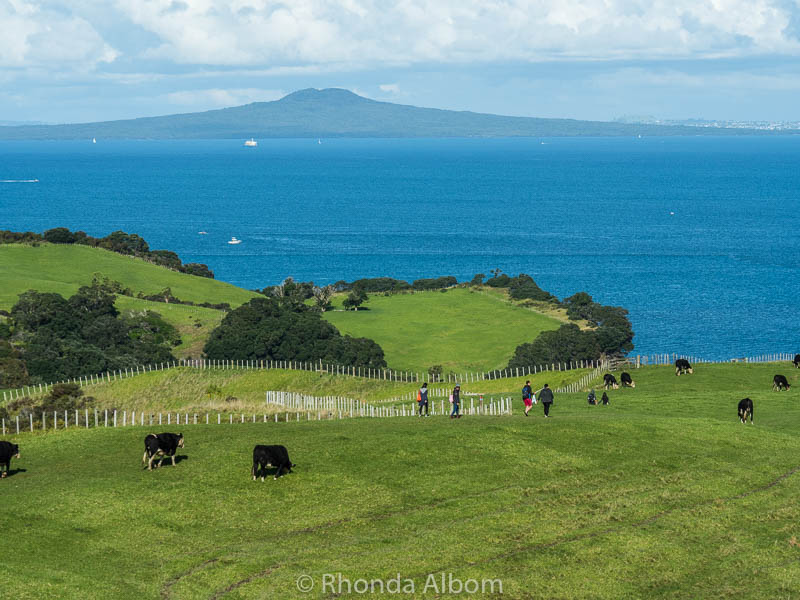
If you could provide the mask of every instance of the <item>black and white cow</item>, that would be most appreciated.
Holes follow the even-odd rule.
[[[795,368],[800,368],[800,354],[796,354],[793,361]]]
[[[676,372],[676,376],[684,374],[693,374],[693,369],[689,362],[685,359],[680,358],[675,361]]]
[[[613,388],[614,389],[618,389],[619,385],[614,375],[609,373],[608,373],[603,376],[604,386],[605,389]]]
[[[19,446],[6,441],[0,441],[0,468],[3,468],[2,474],[0,478],[5,478],[10,470],[11,458],[20,458]]]
[[[253,464],[251,472],[254,482],[260,473],[262,483],[266,473],[266,467],[276,467],[277,469],[274,478],[276,481],[285,469],[288,472],[292,472],[292,467],[297,466],[290,461],[286,447],[281,445],[255,445],[253,452]]]
[[[622,387],[627,387],[636,388],[635,383],[632,379],[630,374],[624,371],[621,375],[620,379]]]
[[[142,460],[143,465],[146,461],[148,465],[148,470],[152,470],[155,458],[160,457],[157,467],[161,466],[165,456],[171,457],[173,467],[175,464],[175,453],[178,448],[184,448],[184,438],[182,433],[177,434],[173,433],[148,434],[144,440],[145,450]]]
[[[786,390],[788,391],[791,387],[784,375],[776,374],[773,379],[773,391],[779,391]]]
[[[753,401],[749,398],[743,398],[738,404],[738,415],[741,422],[745,424],[749,415],[751,425],[753,422]]]

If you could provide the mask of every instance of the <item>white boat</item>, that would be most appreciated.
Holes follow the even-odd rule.
[[[199,232],[198,233],[198,234],[203,235],[207,235],[207,232],[205,231],[201,231]]]
[[[246,140],[244,143],[244,146],[249,147],[257,147],[258,143],[252,137],[250,140]]]
[[[237,239],[236,237],[233,237],[226,243],[231,244],[240,244],[242,240]]]
[[[97,143],[96,138],[93,137],[92,142],[94,144],[96,144]]]
[[[321,139],[318,139],[318,145],[321,144],[322,144]]]

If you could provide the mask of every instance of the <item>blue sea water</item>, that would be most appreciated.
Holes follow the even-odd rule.
[[[0,142],[0,180],[39,179],[37,183],[0,183],[0,229],[39,231],[62,225],[100,237],[118,229],[141,234],[153,247],[175,250],[185,262],[206,262],[219,279],[252,289],[274,284],[288,276],[321,284],[364,277],[391,276],[407,280],[452,274],[463,280],[497,267],[510,274],[529,273],[544,288],[562,297],[585,289],[600,302],[628,307],[636,333],[634,353],[680,352],[714,359],[800,349],[800,137],[670,138],[358,140],[266,140],[253,150],[237,141]],[[239,246],[226,244],[233,235],[244,241]]]

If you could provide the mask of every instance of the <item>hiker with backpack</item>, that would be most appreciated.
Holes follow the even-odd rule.
[[[554,400],[554,396],[552,391],[547,383],[545,383],[543,388],[537,394],[540,400],[543,405],[544,411],[544,416],[549,418],[549,413],[550,407]]]
[[[596,395],[594,389],[591,389],[588,395],[587,400],[589,405],[597,405]]]
[[[450,400],[453,406],[450,418],[460,418],[460,385],[457,384],[454,388],[451,395]]]
[[[429,416],[428,409],[429,409],[428,396],[428,392],[427,383],[426,381],[418,391],[417,399],[419,412],[418,416],[422,418],[423,406],[425,410],[425,417]]]
[[[524,413],[526,417],[531,409],[535,400],[535,398],[529,380],[527,380],[522,390],[522,398],[524,405]]]

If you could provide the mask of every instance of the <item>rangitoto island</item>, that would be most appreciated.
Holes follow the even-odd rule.
[[[507,116],[419,107],[372,100],[343,89],[334,88],[318,90],[310,88],[294,92],[276,101],[251,103],[246,105],[202,112],[91,123],[5,126],[0,127],[0,140],[143,139],[207,139],[316,138],[521,137],[600,136],[681,136],[776,135],[774,131],[738,128],[700,127]],[[799,132],[783,129],[783,135]]]

